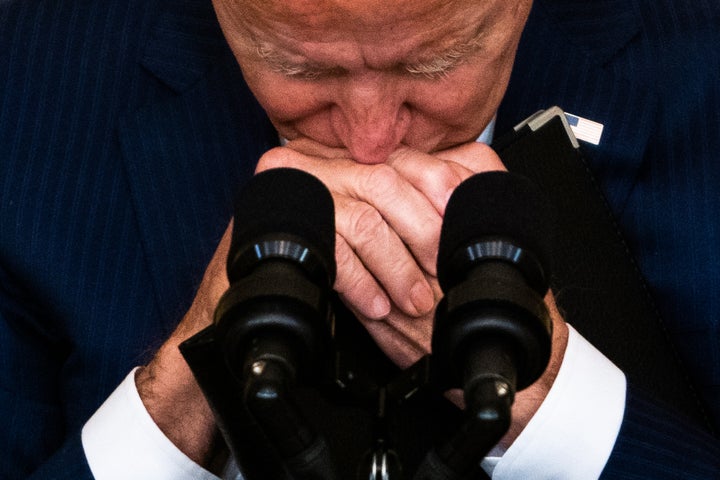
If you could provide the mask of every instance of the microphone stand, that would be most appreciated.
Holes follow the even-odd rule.
[[[371,448],[359,468],[356,478],[364,480],[401,480],[405,478],[403,462],[394,449],[395,445],[390,426],[390,420],[403,405],[412,400],[419,392],[428,390],[430,386],[430,356],[425,356],[413,365],[405,370],[398,373],[392,380],[376,389],[377,397],[373,441]]]
[[[319,385],[327,375],[322,374],[328,363],[334,318],[330,304],[330,292],[322,260],[291,235],[274,234],[259,239],[237,253],[228,264],[229,288],[218,302],[213,324],[182,344],[180,348],[211,408],[221,432],[245,479],[254,480],[269,478],[284,480],[336,480],[326,441],[308,423],[298,407],[295,395],[298,387]]]
[[[214,324],[182,343],[180,348],[211,408],[222,437],[246,480],[271,478],[281,480],[333,480],[338,478],[334,471],[326,442],[307,421],[297,406],[294,395],[294,381],[282,361],[272,358],[272,353],[283,348],[282,342],[259,342],[262,349],[270,354],[255,359],[251,353],[246,362],[244,379],[239,379],[227,366],[219,348]]]
[[[511,422],[511,409],[516,390],[525,388],[537,380],[545,369],[550,357],[552,323],[542,297],[547,290],[539,264],[532,254],[502,240],[485,240],[472,243],[468,248],[461,249],[450,263],[469,264],[473,266],[448,288],[445,296],[438,306],[432,344],[435,377],[441,390],[462,387],[466,406],[465,421],[453,439],[439,449],[430,450],[414,480],[475,478],[486,476],[479,466],[480,462],[507,431]],[[465,261],[466,256],[472,258],[472,262]]]
[[[487,348],[478,352],[469,359],[470,364],[466,370],[463,388],[465,405],[465,419],[456,432],[445,444],[430,450],[415,474],[414,480],[469,480],[489,477],[480,466],[481,461],[508,431],[511,421],[511,407],[514,399],[515,385],[513,372],[514,368],[508,361],[502,349]],[[476,371],[504,371],[506,375],[477,375]],[[488,369],[487,362],[494,364]]]
[[[337,478],[331,462],[328,447],[323,437],[311,427],[299,409],[292,393],[296,382],[293,367],[297,361],[293,356],[293,350],[287,348],[287,343],[276,338],[258,340],[258,350],[263,353],[257,356],[250,352],[245,363],[245,380],[244,399],[248,409],[260,425],[263,431],[275,448],[286,467],[295,480],[331,480]]]
[[[211,407],[224,440],[247,480],[270,478],[281,480],[332,480],[340,478],[336,473],[325,441],[306,420],[294,399],[294,375],[285,362],[277,360],[286,354],[283,344],[272,339],[258,341],[258,350],[264,354],[257,356],[251,351],[244,362],[241,378],[228,369],[212,325],[182,344],[181,349]],[[396,453],[389,423],[395,413],[418,392],[432,390],[438,395],[447,387],[440,374],[438,358],[428,355],[384,385],[369,385],[358,378],[359,384],[339,389],[349,398],[354,398],[368,408],[375,408],[374,440],[356,473],[356,478],[366,480],[459,480],[487,478],[479,463],[508,430],[511,417],[510,412],[515,390],[512,359],[507,356],[505,348],[494,348],[490,345],[476,350],[476,354],[468,354],[462,381],[466,406],[464,420],[448,442],[429,451],[413,477],[406,477],[401,460]],[[355,368],[341,368],[332,375],[336,380]],[[501,372],[499,376],[474,374],[473,372]],[[326,384],[326,391],[335,388],[330,384]]]

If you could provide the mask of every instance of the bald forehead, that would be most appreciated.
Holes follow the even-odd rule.
[[[414,16],[420,14],[425,14],[442,9],[444,5],[455,3],[471,4],[477,2],[446,0],[395,0],[391,1],[383,0],[289,0],[285,1],[275,0],[237,0],[255,11],[262,11],[279,16],[302,17],[310,19],[321,19],[341,16],[345,17],[350,16],[354,19],[369,24],[385,21],[389,13],[396,19],[406,16]]]
[[[412,26],[424,25],[428,30],[443,25],[451,25],[455,18],[471,12],[478,14],[492,11],[492,5],[504,0],[313,0],[236,0],[236,4],[242,4],[248,11],[247,20],[271,24],[278,22],[288,27],[296,26],[309,34],[330,31],[341,25],[345,31],[363,32],[392,31],[402,32]]]
[[[213,0],[226,36],[237,52],[258,53],[278,71],[307,73],[311,76],[321,73],[352,71],[362,67],[378,70],[401,68],[411,71],[437,70],[442,63],[444,71],[453,64],[461,63],[467,55],[479,50],[492,51],[495,45],[518,36],[533,0],[225,0]],[[503,47],[514,48],[511,42]]]

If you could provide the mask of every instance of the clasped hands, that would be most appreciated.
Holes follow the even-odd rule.
[[[307,171],[321,180],[332,193],[336,212],[336,247],[337,277],[334,288],[390,359],[402,368],[408,367],[430,351],[434,310],[442,294],[436,278],[436,257],[444,209],[451,194],[462,181],[476,173],[506,169],[493,150],[481,143],[469,143],[430,155],[403,146],[393,152],[384,164],[370,165],[356,163],[345,149],[330,148],[307,139],[300,139],[269,151],[259,161],[256,172],[279,167],[291,167]],[[227,229],[209,265],[192,306],[175,331],[148,366],[140,370],[136,379],[141,398],[153,419],[170,440],[196,462],[206,465],[216,436],[212,415],[187,366],[177,350],[177,345],[211,323],[215,306],[229,284],[224,269],[230,241],[231,227]],[[547,394],[559,368],[567,340],[567,329],[554,305],[551,293],[545,298],[553,319],[553,353],[547,370],[535,384],[517,395],[513,410],[513,425],[503,441],[506,446],[520,433]],[[182,401],[185,406],[179,412],[176,401]]]
[[[404,369],[429,352],[434,308],[441,295],[436,278],[436,257],[444,209],[450,195],[458,184],[476,172],[505,169],[499,159],[489,147],[480,143],[468,144],[433,155],[402,147],[393,152],[384,164],[367,165],[354,162],[345,149],[332,149],[304,138],[266,153],[259,162],[257,172],[278,167],[293,167],[309,172],[321,180],[332,192],[336,213],[336,247],[337,277],[334,287],[344,302],[363,323],[389,358]]]

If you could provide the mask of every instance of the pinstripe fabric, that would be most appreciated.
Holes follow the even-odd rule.
[[[677,418],[673,423],[666,416],[668,411],[639,393],[631,390],[628,395],[626,408],[629,413],[624,420],[613,454],[607,464],[601,478],[605,479],[632,480],[676,478],[704,480],[717,478],[720,471],[720,449],[716,440],[703,432],[688,430]]]
[[[138,241],[127,196],[127,187],[116,152],[113,119],[106,114],[138,99],[139,91],[119,78],[130,76],[127,56],[137,54],[129,38],[144,26],[137,21],[144,15],[130,15],[129,5],[80,2],[18,2],[3,6],[0,44],[13,47],[2,51],[0,79],[0,139],[3,173],[0,184],[1,303],[11,302],[13,309],[2,308],[0,328],[1,347],[0,410],[10,415],[0,434],[2,478],[18,478],[52,453],[70,431],[77,429],[125,369],[111,358],[137,359],[140,352],[126,344],[106,342],[109,338],[125,336],[134,318],[125,306],[127,293],[138,288],[144,266],[140,254],[122,258],[102,249],[107,243],[119,250],[137,252]],[[155,305],[138,297],[137,310],[155,310]],[[123,278],[123,285],[113,288],[107,279]],[[149,333],[140,328],[136,334],[147,342]],[[16,288],[22,288],[22,303],[17,302]],[[107,348],[109,357],[95,355]]]
[[[34,470],[37,478],[89,478],[78,436],[80,426],[132,365],[142,363],[172,328],[188,304],[204,266],[226,224],[234,190],[251,171],[256,157],[271,145],[273,135],[248,93],[216,26],[207,1],[17,0],[0,2],[0,47],[0,85],[0,410],[5,418],[0,433],[0,478],[24,478]],[[699,133],[699,107],[718,98],[696,98],[691,94],[707,81],[700,58],[688,63],[682,53],[703,43],[701,37],[675,43],[678,68],[696,68],[698,86],[681,82],[682,92],[662,90],[676,82],[650,65],[666,45],[651,45],[658,32],[681,32],[695,21],[682,1],[647,2],[630,11],[623,2],[585,2],[537,0],[508,98],[498,119],[500,128],[552,104],[607,124],[602,146],[589,152],[612,206],[631,235],[631,243],[656,292],[664,297],[663,311],[676,320],[673,328],[695,336],[707,349],[692,365],[717,354],[715,304],[719,273],[706,259],[714,260],[713,227],[672,230],[670,221],[688,218],[697,226],[717,212],[715,144],[681,141]],[[632,449],[632,440],[641,429],[627,427],[612,460],[644,462],[649,449]],[[717,7],[709,0],[694,2],[701,19],[716,18]],[[673,258],[682,242],[690,242],[693,251],[656,265],[657,256]],[[708,367],[703,380],[709,393],[717,372]],[[637,408],[630,404],[627,425],[643,425],[632,415]],[[659,161],[656,153],[666,149],[674,154]],[[689,155],[695,160],[691,166],[675,161]],[[711,51],[703,59],[718,59]]]
[[[499,115],[498,131],[509,127],[532,111],[556,104],[573,113],[605,124],[601,145],[583,147],[643,273],[682,360],[717,425],[720,420],[719,376],[720,360],[720,270],[717,248],[720,172],[718,160],[720,149],[720,61],[716,49],[720,33],[720,6],[714,2],[653,1],[580,3],[557,1],[537,1],[516,62],[517,66]],[[647,403],[631,384],[623,428],[603,478],[716,478],[720,471],[718,442],[692,430],[671,412]],[[605,337],[590,339],[613,358],[613,339],[610,331]],[[531,61],[543,57],[544,63]]]
[[[80,478],[84,463],[78,429],[133,365],[143,363],[177,323],[230,216],[234,188],[249,174],[261,151],[266,150],[267,123],[255,119],[260,115],[222,41],[208,2],[177,2],[161,16],[157,2],[79,1],[7,1],[0,8],[0,44],[12,47],[0,49],[0,322],[0,412],[7,416],[0,431],[0,479],[23,478],[59,448],[37,477]],[[219,80],[238,86],[235,90],[214,86]]]

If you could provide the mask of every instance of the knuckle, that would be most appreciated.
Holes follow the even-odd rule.
[[[373,290],[372,278],[357,257],[352,249],[341,235],[336,234],[336,249],[337,275],[334,287],[337,292],[347,297],[352,303],[356,302],[365,295],[372,294]]]
[[[481,142],[470,142],[463,145],[464,149],[470,154],[483,155],[493,152],[492,148],[485,143]]]
[[[398,191],[401,180],[400,174],[391,166],[384,164],[379,164],[371,167],[363,186],[370,198],[382,197],[383,198]]]
[[[363,293],[367,292],[368,290],[366,283],[367,277],[360,272],[353,270],[347,270],[342,273],[342,279],[339,272],[338,277],[340,280],[341,289],[338,289],[338,292],[344,294],[354,301],[358,301],[358,299],[362,297]]]
[[[340,234],[336,233],[336,243],[335,254],[338,273],[338,280],[340,280],[340,273],[351,269],[354,258],[354,253],[345,240]]]
[[[451,164],[447,162],[435,162],[428,170],[424,177],[429,184],[428,187],[431,191],[442,193],[453,190],[460,183],[464,180],[464,177],[457,168],[453,168]]]
[[[295,167],[297,162],[295,160],[296,153],[285,147],[275,147],[263,154],[258,162],[256,169],[256,173],[266,170],[269,170],[274,168],[289,167]]]
[[[478,142],[473,142],[466,145],[464,153],[467,159],[466,165],[475,172],[479,172],[499,169],[504,170],[505,168],[498,155],[491,147],[486,144]]]
[[[373,207],[366,203],[358,203],[352,210],[349,219],[350,230],[349,235],[354,245],[359,246],[363,246],[377,238],[380,233],[383,232],[386,225],[385,221],[381,214]]]

